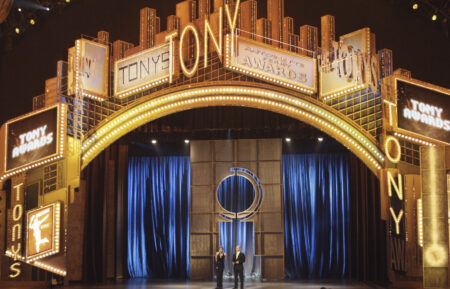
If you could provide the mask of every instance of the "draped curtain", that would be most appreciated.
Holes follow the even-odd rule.
[[[130,157],[128,169],[128,253],[127,261],[128,270],[131,277],[140,277],[164,279],[168,278],[187,279],[189,275],[189,210],[190,162],[189,157],[183,156],[172,156],[168,157]]]
[[[387,272],[386,237],[386,221],[381,220],[380,215],[381,210],[380,189],[380,183],[376,176],[368,169],[366,165],[353,154],[349,154],[350,197],[351,205],[351,227],[350,244],[351,264],[349,272],[349,278],[364,281],[373,281],[385,286],[388,284]]]
[[[285,208],[285,270],[288,277],[292,279],[334,278],[339,279],[347,276],[349,260],[350,197],[348,165],[348,155],[343,153],[318,153],[316,154],[305,154],[283,155],[284,200]]]
[[[231,277],[234,275],[231,259],[237,245],[241,245],[241,251],[246,255],[246,261],[244,264],[244,273],[247,278],[251,277],[255,278],[260,275],[260,271],[259,267],[254,256],[254,231],[252,222],[246,222],[242,220],[234,220],[231,222],[222,222],[220,225],[220,244],[224,249],[228,256],[225,261],[224,278]],[[222,206],[226,209],[233,212],[239,212],[243,211],[249,207],[253,201],[254,195],[254,190],[252,185],[246,178],[239,176],[235,176],[225,179],[218,188],[218,199]]]

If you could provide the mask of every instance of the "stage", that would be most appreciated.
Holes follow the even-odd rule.
[[[155,281],[143,279],[136,279],[132,280],[126,280],[108,284],[100,285],[78,285],[70,286],[71,289],[91,288],[92,289],[117,289],[121,288],[134,289],[145,289],[149,288],[156,289],[175,289],[179,288],[188,289],[206,289],[215,288],[216,283],[211,281],[203,282],[177,281]],[[269,289],[291,289],[296,288],[318,289],[324,287],[328,289],[347,288],[359,289],[374,288],[384,288],[372,285],[371,286],[362,283],[350,281],[316,281],[318,282],[294,281],[264,282],[249,281],[245,284],[245,288],[252,289],[260,288]],[[233,282],[224,282],[224,288],[233,288],[234,284]]]

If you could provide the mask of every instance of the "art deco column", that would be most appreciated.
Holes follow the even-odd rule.
[[[423,280],[424,288],[447,288],[448,284],[448,218],[447,213],[448,209],[445,152],[445,146],[429,146],[420,148],[420,168],[422,189],[423,209],[423,231],[424,235],[423,248]]]

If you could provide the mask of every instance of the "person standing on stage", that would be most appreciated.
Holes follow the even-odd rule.
[[[223,280],[224,262],[226,257],[226,253],[223,251],[223,247],[220,246],[218,252],[216,252],[215,259],[216,265],[216,269],[217,285],[216,289],[222,289],[223,287]]]
[[[245,257],[244,253],[240,252],[241,248],[238,244],[238,246],[236,246],[236,252],[237,253],[233,254],[232,262],[234,266],[234,274],[235,284],[234,288],[238,289],[238,278],[239,276],[241,286],[239,288],[243,289],[244,285],[244,272],[243,264],[245,261]]]

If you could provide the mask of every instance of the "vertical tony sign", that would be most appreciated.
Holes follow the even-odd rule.
[[[395,271],[402,272],[406,272],[406,231],[405,220],[404,185],[403,176],[398,168],[387,168],[383,170],[382,179],[382,192],[387,193],[389,208],[389,217],[388,228],[390,236],[389,240],[390,240],[389,248],[392,268]],[[398,139],[393,136],[389,135],[385,137],[384,145],[385,153],[388,161],[394,165],[398,164],[401,158],[401,147]]]

